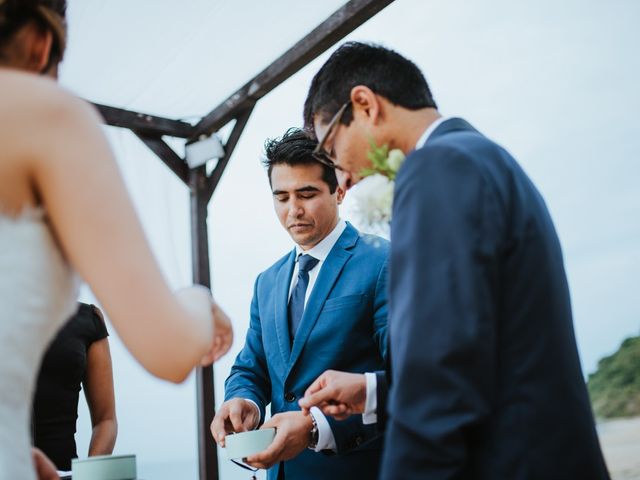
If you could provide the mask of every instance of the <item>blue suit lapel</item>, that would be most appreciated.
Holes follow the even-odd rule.
[[[328,296],[339,277],[345,265],[352,254],[349,250],[356,244],[359,235],[357,230],[351,224],[347,223],[347,227],[336,243],[323,264],[305,308],[299,327],[294,339],[290,358],[288,372],[292,369],[298,359],[307,340],[318,318]]]
[[[275,324],[279,347],[282,358],[283,364],[286,368],[289,362],[290,352],[290,339],[288,321],[288,308],[287,310],[289,296],[290,284],[295,262],[296,251],[294,249],[290,254],[288,259],[281,267],[277,274],[275,292],[276,297],[275,306]]]

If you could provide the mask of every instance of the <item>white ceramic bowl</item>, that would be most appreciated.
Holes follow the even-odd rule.
[[[73,480],[135,480],[137,476],[136,463],[136,459],[135,455],[105,455],[101,456],[95,456],[84,459],[72,459],[72,476]]]
[[[232,434],[228,434],[225,438],[225,447],[227,458],[236,460],[242,459],[260,452],[266,449],[272,442],[276,434],[276,428],[266,428],[257,430]]]

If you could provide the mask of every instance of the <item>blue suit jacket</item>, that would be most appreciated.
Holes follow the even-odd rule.
[[[225,399],[240,397],[251,399],[259,406],[263,421],[267,404],[271,403],[271,414],[299,409],[298,401],[312,382],[328,368],[356,373],[383,369],[387,342],[387,269],[389,246],[386,240],[373,236],[364,236],[348,223],[345,229],[322,266],[305,308],[298,331],[291,347],[287,316],[288,297],[295,256],[295,249],[257,277],[251,308],[251,318],[244,348],[239,354],[225,385]],[[327,455],[307,450],[284,464],[286,479],[324,479],[377,478],[383,440],[377,435],[375,426],[364,426],[358,414],[342,422],[328,418],[338,447],[338,455]],[[268,479],[277,479],[279,465],[269,469]]]
[[[598,441],[574,338],[569,293],[558,236],[541,195],[511,155],[460,119],[443,121],[423,147],[409,154],[397,178],[393,212],[390,287],[390,350],[392,375],[382,479],[485,479],[497,480],[608,479]]]

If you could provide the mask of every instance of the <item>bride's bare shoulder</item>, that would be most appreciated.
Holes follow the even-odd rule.
[[[42,123],[51,125],[52,116],[59,121],[68,118],[85,118],[92,115],[97,121],[97,116],[92,107],[48,78],[9,69],[0,69],[0,103],[2,107],[0,111],[0,120],[4,125],[11,124],[17,127],[26,122],[32,126]]]

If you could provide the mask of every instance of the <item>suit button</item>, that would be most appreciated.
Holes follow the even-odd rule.
[[[295,401],[296,399],[296,398],[295,394],[291,392],[287,392],[284,397],[285,401],[289,402],[290,403]]]
[[[363,438],[361,436],[357,436],[355,440],[355,444],[356,446],[360,446],[363,442]]]

